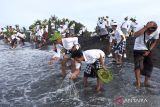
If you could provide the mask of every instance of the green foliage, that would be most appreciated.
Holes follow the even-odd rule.
[[[51,28],[51,23],[54,22],[56,26],[56,31],[57,29],[61,24],[63,22],[64,23],[68,21],[69,23],[68,27],[70,27],[74,22],[75,24],[75,34],[78,34],[81,28],[85,26],[84,25],[80,23],[73,20],[70,20],[66,18],[60,19],[56,16],[54,15],[50,17],[48,21],[47,19],[41,20],[37,19],[33,24],[29,26],[29,29],[33,31],[35,31],[35,28],[38,23],[40,26],[44,26],[48,25],[48,34],[50,38],[51,36],[51,31],[52,33]],[[90,33],[91,32],[85,31],[85,35],[89,35]]]

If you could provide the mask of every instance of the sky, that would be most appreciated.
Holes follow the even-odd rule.
[[[160,0],[0,0],[1,7],[0,22],[0,27],[3,27],[7,25],[11,25],[20,24],[18,25],[27,27],[32,24],[35,20],[39,19],[41,20],[50,18],[51,15],[56,15],[59,19],[66,18],[70,19],[81,23],[86,26],[89,31],[93,31],[96,25],[98,18],[98,17],[105,16],[109,16],[109,20],[113,19],[120,24],[121,24],[126,16],[131,17],[136,17],[138,24],[139,25],[143,25],[147,23],[147,21],[153,20],[157,22],[159,26],[160,24],[160,7],[159,9]]]

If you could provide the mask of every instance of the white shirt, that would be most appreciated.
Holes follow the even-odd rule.
[[[126,41],[126,39],[123,33],[121,30],[122,29],[117,28],[114,32],[115,32],[115,39],[117,42],[118,43],[121,41],[122,37],[120,36],[123,36],[124,38],[123,42],[124,41]]]
[[[109,21],[107,20],[105,21],[104,22],[106,27],[109,27]]]
[[[36,34],[36,36],[38,36],[42,37],[44,32],[43,29],[39,29]]]
[[[145,44],[144,41],[144,34],[140,36],[135,39],[134,48],[134,50],[148,50],[148,49]],[[158,29],[150,35],[145,34],[145,38],[146,42],[150,39],[153,38],[154,39],[158,39],[159,37],[159,30]]]
[[[12,39],[16,39],[16,34],[12,34],[14,35],[11,35],[11,39],[14,40]]]
[[[129,21],[125,21],[124,23],[123,21],[121,28],[123,28],[127,29],[128,32],[130,28],[130,22]]]
[[[76,37],[69,37],[67,38],[62,38],[62,44],[64,45],[59,44],[55,44],[57,45],[55,46],[57,50],[57,52],[54,52],[54,56],[57,57],[61,58],[60,57],[62,58],[63,54],[62,52],[61,54],[62,49],[70,50],[74,45],[78,44],[78,38]]]
[[[61,50],[63,49],[63,46],[60,44],[56,44],[56,46],[55,46],[57,50],[58,51],[54,51],[54,57],[57,57],[62,58],[63,54],[62,56]]]
[[[99,26],[101,29],[105,29],[106,27],[106,22],[104,21],[102,21],[102,24],[101,22]]]
[[[70,29],[74,29],[75,28],[75,24],[73,23],[70,27]]]
[[[40,25],[36,25],[36,30],[37,32],[40,28]]]
[[[103,21],[99,20],[97,22],[97,26],[100,27],[100,23]]]
[[[98,49],[90,49],[92,50],[87,50],[83,52],[83,55],[85,59],[85,63],[92,64],[93,63],[98,59],[100,59],[100,55],[105,58],[105,54],[102,50]]]
[[[61,30],[59,30],[62,36],[65,37],[66,31],[68,28],[68,26],[67,25],[63,25],[62,29],[61,27],[60,29]]]
[[[15,35],[18,36],[24,39],[26,38],[25,34],[19,33],[19,32]]]
[[[78,38],[76,37],[69,37],[67,38],[62,38],[62,43],[64,48],[68,50],[71,50],[73,46],[79,44],[78,42]]]
[[[90,49],[92,50],[87,50],[83,52],[83,54],[85,61],[81,62],[83,63],[92,64],[97,60],[101,58],[99,57],[102,56],[105,60],[105,54],[102,50],[98,49]],[[76,69],[79,69],[81,64],[77,62],[76,62],[75,66],[76,64]]]
[[[51,26],[52,27],[50,28],[55,29],[55,25],[52,21]]]
[[[133,30],[134,31],[135,31],[137,23],[135,22],[131,22],[129,31]]]

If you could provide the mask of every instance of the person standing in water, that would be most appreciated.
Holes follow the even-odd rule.
[[[136,37],[134,45],[134,59],[135,69],[136,85],[137,88],[140,88],[141,80],[141,74],[145,76],[144,85],[145,86],[147,86],[145,87],[152,85],[149,83],[149,79],[150,79],[153,68],[152,57],[152,51],[155,47],[159,37],[159,31],[157,29],[158,27],[156,23],[157,22],[151,21],[149,22],[142,28],[136,32],[134,33],[134,37]]]

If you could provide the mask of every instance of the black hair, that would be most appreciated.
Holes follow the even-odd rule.
[[[83,52],[80,50],[76,50],[72,52],[72,56],[70,57],[75,58],[75,57],[79,58],[83,56]]]

